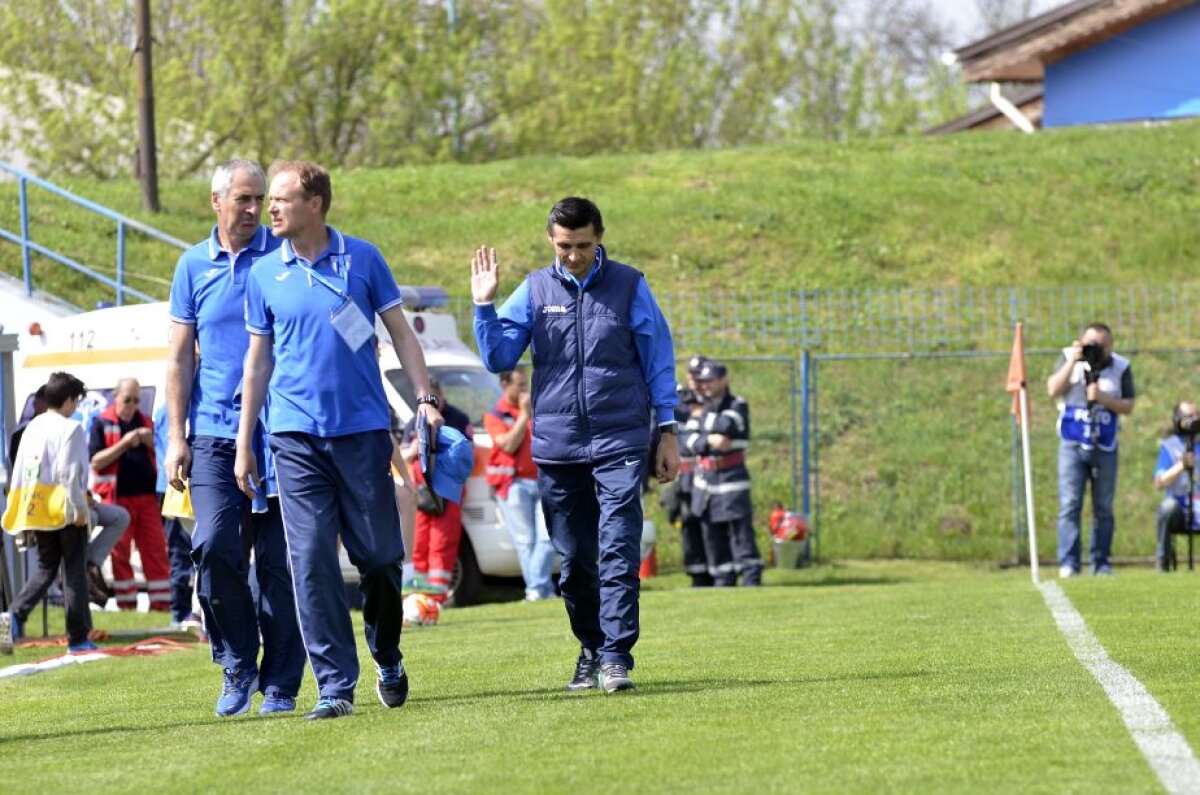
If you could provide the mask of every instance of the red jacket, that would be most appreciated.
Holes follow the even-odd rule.
[[[104,503],[114,504],[117,496],[117,478],[120,458],[101,470],[93,467],[92,490]],[[98,415],[94,421],[101,423],[104,431],[105,447],[110,448],[119,443],[123,435],[115,404],[111,404]],[[140,419],[142,426],[153,431],[153,423],[139,411],[135,413],[135,419]],[[155,452],[153,448],[148,448],[148,453],[152,467],[157,468]]]
[[[520,446],[512,453],[505,452],[496,442],[493,427],[488,427],[493,443],[487,466],[487,481],[499,498],[506,500],[509,488],[521,469],[520,462],[522,455],[532,464],[530,453],[532,421]],[[485,419],[485,425],[494,426],[489,420],[494,418],[503,423],[505,428],[510,428],[519,415],[519,408],[508,403],[501,397]]]

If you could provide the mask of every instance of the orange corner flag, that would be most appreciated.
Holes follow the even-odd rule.
[[[1015,335],[1012,348],[1006,386],[1006,391],[1012,394],[1012,412],[1016,417],[1018,423],[1020,423],[1020,403],[1019,398],[1020,390],[1026,387],[1026,375],[1023,339],[1023,323],[1017,322],[1015,329]]]

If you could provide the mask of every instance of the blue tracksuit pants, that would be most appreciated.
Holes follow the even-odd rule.
[[[278,500],[268,500],[268,513],[252,514],[250,500],[238,489],[234,476],[235,440],[202,436],[193,439],[193,461],[189,484],[197,522],[192,539],[192,559],[197,569],[197,597],[203,611],[214,662],[242,673],[259,670],[260,690],[268,696],[295,697],[299,691],[305,660],[297,619],[286,545]],[[252,592],[249,556],[253,550],[257,586]],[[261,635],[263,661],[257,663]]]
[[[577,464],[539,464],[538,483],[550,537],[561,558],[560,589],[574,634],[584,648],[597,653],[602,662],[619,662],[632,669],[634,663],[631,651],[639,636],[640,549],[643,515],[640,489],[647,465],[647,452],[641,451],[635,454],[617,456],[596,462]]]
[[[378,665],[394,665],[402,661],[399,648],[402,620],[402,567],[404,548],[390,465],[392,441],[387,431],[380,430],[328,438],[295,432],[272,434],[268,441],[274,455],[285,529],[296,590],[296,603],[305,645],[321,697],[353,700],[360,668],[336,545],[339,538],[360,575],[366,641],[373,658]]]

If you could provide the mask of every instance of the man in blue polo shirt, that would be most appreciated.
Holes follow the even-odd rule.
[[[265,693],[259,714],[293,711],[306,660],[299,629],[278,499],[265,502],[265,512],[255,513],[233,476],[239,413],[235,400],[250,339],[243,324],[246,286],[252,267],[279,248],[279,242],[259,223],[265,195],[265,176],[256,162],[234,159],[218,166],[211,181],[211,200],[217,221],[210,237],[182,254],[173,279],[170,303],[171,337],[167,379],[168,450],[164,467],[171,486],[181,491],[188,477],[196,522],[191,553],[198,572],[197,595],[203,610],[214,661],[224,668],[225,686],[216,706],[216,714],[227,717],[247,712],[254,691]],[[254,549],[258,599],[252,595],[247,547]],[[263,655],[259,665],[260,635]]]
[[[604,230],[600,211],[590,200],[570,197],[557,202],[548,217],[547,234],[557,256],[551,265],[533,273],[515,289],[498,313],[494,306],[499,272],[494,248],[479,248],[472,263],[472,293],[476,305],[475,332],[482,358],[491,372],[509,371],[532,344],[533,370],[532,457],[539,467],[538,484],[551,538],[562,559],[560,587],[573,632],[582,645],[574,676],[567,688],[572,691],[601,687],[608,693],[631,690],[632,648],[639,636],[639,571],[642,524],[641,486],[650,455],[652,425],[657,424],[661,439],[653,458],[654,474],[662,484],[674,480],[679,466],[674,409],[676,402],[673,346],[670,331],[640,271],[608,258],[601,242]]]
[[[401,310],[401,294],[381,253],[368,242],[346,236],[324,223],[333,197],[328,173],[312,163],[291,160],[272,166],[268,202],[273,234],[285,241],[276,254],[260,261],[249,277],[246,294],[246,327],[251,335],[245,370],[244,394],[235,470],[244,492],[253,493],[259,479],[252,445],[260,407],[270,393],[269,444],[274,456],[301,627],[320,697],[309,719],[335,718],[352,714],[359,665],[337,552],[338,537],[359,572],[366,640],[378,670],[376,693],[386,707],[400,707],[407,699],[409,684],[399,648],[402,619],[402,567],[404,548],[390,465],[393,450],[389,415],[376,354],[375,318],[378,314],[417,393],[418,411],[434,430],[442,424],[437,397],[431,396],[423,353]]]

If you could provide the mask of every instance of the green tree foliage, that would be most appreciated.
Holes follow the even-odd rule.
[[[923,0],[866,0],[849,13],[835,0],[272,0],[238,5],[216,0],[158,0],[153,8],[155,88],[161,170],[170,177],[194,174],[234,152],[257,158],[305,157],[336,167],[377,167],[432,160],[478,161],[537,153],[581,155],[605,152],[717,147],[908,132],[962,110],[965,94],[937,60],[948,39]],[[41,168],[116,177],[137,161],[132,4],[107,0],[24,0],[0,10],[0,61],[9,71],[0,85],[0,103],[27,120],[3,133]]]

